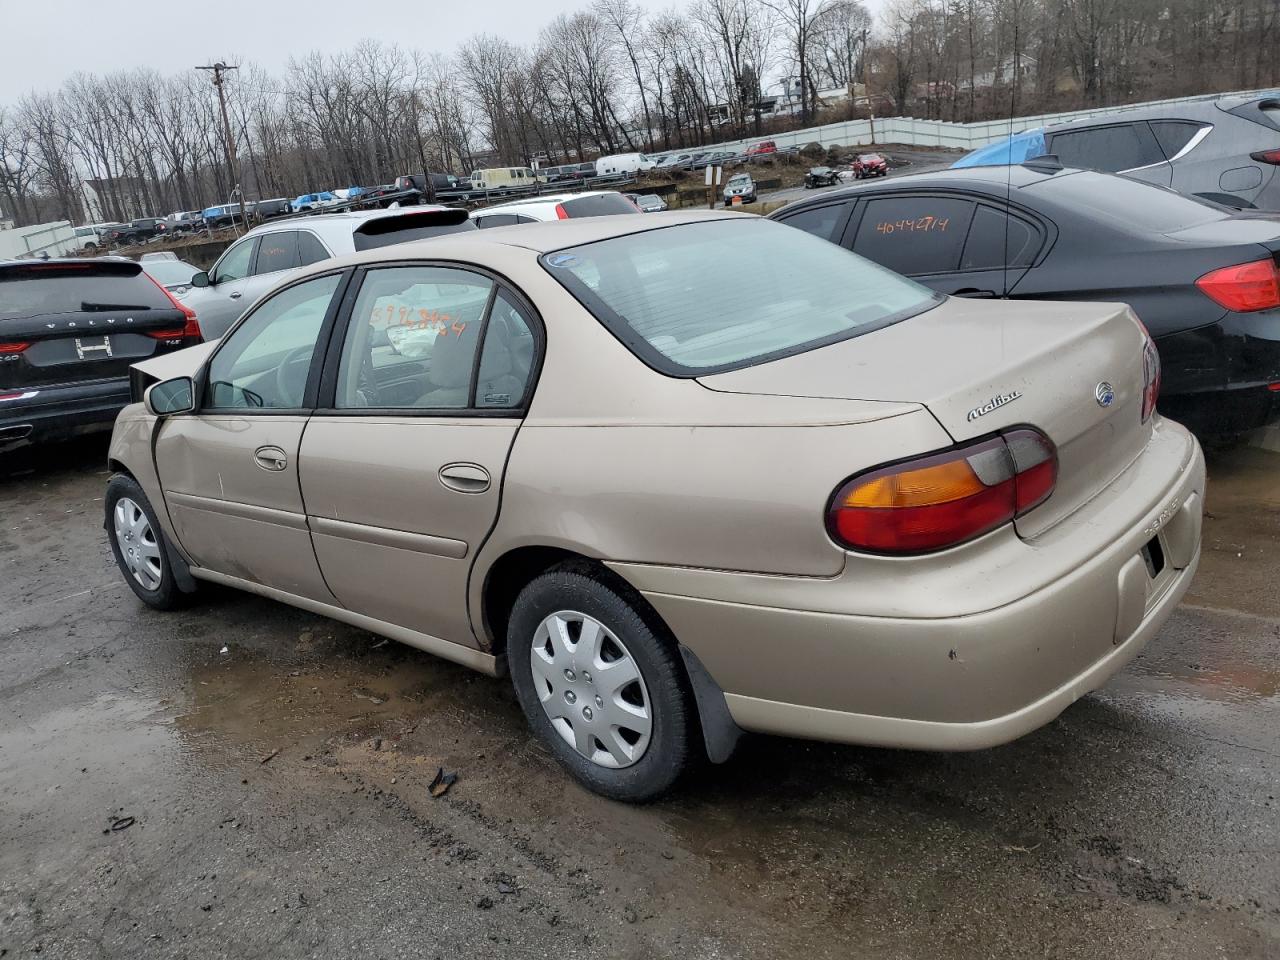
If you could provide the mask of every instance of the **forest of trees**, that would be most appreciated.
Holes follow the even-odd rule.
[[[244,192],[251,199],[390,180],[400,173],[429,169],[466,173],[478,154],[520,164],[536,156],[559,162],[624,150],[665,149],[762,133],[761,97],[785,79],[799,93],[791,127],[847,117],[821,108],[817,91],[860,84],[904,115],[964,121],[1280,84],[1280,0],[890,0],[874,23],[860,0],[700,0],[664,13],[647,13],[630,0],[597,0],[576,14],[556,16],[528,45],[478,34],[447,55],[363,40],[341,54],[296,56],[280,74],[246,62],[226,82]],[[226,201],[233,189],[214,89],[203,71],[166,76],[142,67],[106,75],[77,74],[55,91],[34,92],[0,107],[0,211],[20,223],[85,218],[82,179],[112,181],[103,216],[124,220],[137,209],[157,215]]]

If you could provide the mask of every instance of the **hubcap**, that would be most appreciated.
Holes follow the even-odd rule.
[[[531,653],[532,675],[539,700],[555,731],[582,756],[603,767],[622,768],[637,763],[648,747],[652,731],[651,704],[638,666],[622,642],[604,625],[588,615],[572,611],[560,611],[546,618],[536,630]]]
[[[154,590],[159,587],[162,575],[162,565],[160,547],[146,515],[137,503],[128,498],[121,498],[116,504],[113,517],[115,538],[125,565],[137,582],[146,590]]]

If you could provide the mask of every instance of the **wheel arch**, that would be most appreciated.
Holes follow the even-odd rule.
[[[607,584],[631,604],[654,632],[679,653],[685,681],[694,697],[700,734],[708,757],[712,762],[721,763],[730,758],[743,732],[732,719],[722,690],[694,653],[682,644],[658,612],[629,581],[600,560],[564,547],[541,545],[524,545],[507,551],[496,559],[486,570],[481,593],[481,629],[496,656],[505,657],[510,615],[520,592],[537,577],[554,568],[581,571]]]

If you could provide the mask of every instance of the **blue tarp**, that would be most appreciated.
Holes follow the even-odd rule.
[[[995,142],[979,148],[971,152],[952,164],[953,168],[1018,164],[1046,153],[1046,144],[1043,128],[1035,128]]]

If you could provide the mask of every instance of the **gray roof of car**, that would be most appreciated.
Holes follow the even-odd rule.
[[[1280,97],[1280,90],[1268,93],[1226,97],[1210,95],[1168,104],[1129,108],[1109,113],[1102,113],[1089,117],[1045,125],[1046,131],[1057,132],[1077,128],[1152,119],[1181,119],[1211,122],[1221,119],[1221,114],[1249,103]]]

